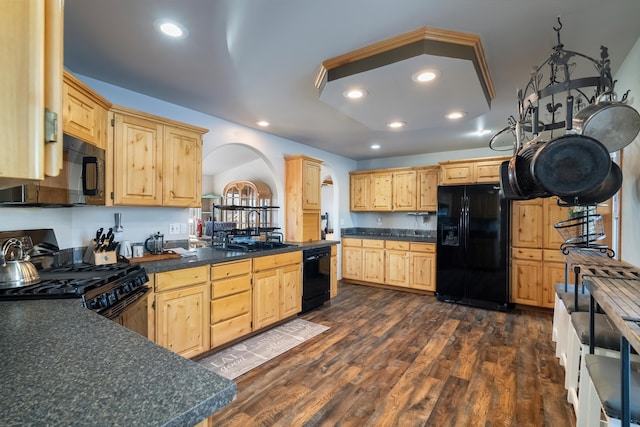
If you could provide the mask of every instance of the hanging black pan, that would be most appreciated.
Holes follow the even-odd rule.
[[[616,163],[612,162],[610,172],[601,184],[593,190],[573,197],[560,197],[566,204],[585,206],[594,205],[601,203],[613,197],[620,188],[622,184],[623,176],[621,169]]]
[[[611,160],[607,148],[596,139],[583,135],[567,134],[548,142],[536,152],[531,163],[531,173],[539,186],[550,193],[562,197],[571,197],[594,191],[607,177],[611,168]]]
[[[509,167],[508,171],[510,187],[523,199],[530,199],[540,197],[547,197],[551,195],[540,187],[532,173],[531,163],[537,151],[547,143],[542,141],[533,140],[528,143],[515,155],[509,161]]]

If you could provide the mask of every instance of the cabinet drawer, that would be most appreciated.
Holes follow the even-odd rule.
[[[342,238],[342,243],[344,247],[361,247],[362,245],[362,239],[354,238]]]
[[[555,249],[544,249],[543,252],[543,260],[546,261],[559,262],[564,263],[565,261],[564,256],[560,250],[559,249],[553,250]]]
[[[362,242],[362,247],[369,248],[384,248],[385,242],[384,240],[373,240],[363,239]]]
[[[516,248],[512,248],[512,257],[517,259],[528,260],[542,260],[542,250],[540,249]]]
[[[215,280],[247,274],[251,272],[251,259],[241,260],[243,261],[225,263],[212,265],[211,270],[211,280]]]
[[[410,247],[410,242],[400,241],[385,241],[385,247],[386,249],[399,250],[406,250],[408,251]]]
[[[250,312],[251,302],[251,293],[248,291],[211,301],[211,324],[215,324]]]
[[[250,290],[251,286],[250,275],[246,273],[245,275],[212,282],[211,287],[211,298],[215,299],[245,291]]]
[[[209,281],[208,274],[210,269],[206,266],[200,266],[202,267],[197,267],[182,269],[159,273],[155,275],[156,292],[159,292],[171,289],[179,288],[199,283],[207,282]]]
[[[301,263],[302,261],[302,252],[300,251],[293,252],[255,258],[253,261],[253,271],[255,272],[269,269],[292,264]]]
[[[251,332],[251,314],[244,314],[244,315],[221,322],[211,326],[211,347],[216,347],[223,344],[245,335]]]
[[[434,243],[425,243],[411,242],[410,245],[410,251],[413,252],[420,252],[435,253],[436,251],[436,244]]]

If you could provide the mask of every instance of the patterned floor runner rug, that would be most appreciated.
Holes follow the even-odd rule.
[[[293,348],[329,329],[328,327],[301,319],[295,319],[291,321],[248,339],[205,358],[198,362],[207,368],[228,379],[234,379],[256,367]]]

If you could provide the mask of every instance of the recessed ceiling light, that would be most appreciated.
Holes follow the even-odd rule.
[[[412,75],[412,80],[419,83],[427,82],[432,81],[439,77],[440,73],[438,70],[422,70]]]
[[[381,146],[378,144],[374,144],[370,146],[371,149],[376,150],[380,149]]]
[[[270,122],[263,120],[262,120],[255,123],[259,126],[264,127],[268,127],[270,124]]]
[[[154,22],[154,27],[163,34],[173,38],[184,38],[188,36],[188,31],[181,25],[175,22],[167,20],[159,20]]]
[[[387,127],[394,129],[402,128],[406,123],[402,121],[395,121],[387,123]]]
[[[452,112],[445,115],[445,119],[446,118],[450,120],[456,120],[464,117],[465,116],[467,115],[465,114],[467,113],[455,111],[457,112]]]
[[[359,99],[365,96],[366,96],[367,92],[365,90],[361,89],[351,89],[343,92],[343,96],[350,99]]]

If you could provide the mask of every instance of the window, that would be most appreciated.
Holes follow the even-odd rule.
[[[240,229],[264,227],[272,227],[273,217],[271,209],[261,209],[257,211],[243,208],[272,206],[272,194],[268,185],[259,181],[233,181],[226,185],[223,191],[221,204],[230,209],[218,209],[219,212],[214,212],[215,221],[236,223],[234,228]]]

